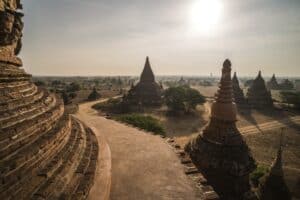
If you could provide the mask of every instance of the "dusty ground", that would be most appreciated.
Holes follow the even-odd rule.
[[[105,118],[98,115],[91,107],[92,103],[86,103],[80,105],[77,116],[83,121],[97,130],[101,134],[105,136],[111,148],[112,162],[112,178],[111,199],[133,200],[162,199],[187,199],[191,200],[199,198],[193,182],[184,174],[183,167],[175,154],[165,141],[158,136],[154,136]]]

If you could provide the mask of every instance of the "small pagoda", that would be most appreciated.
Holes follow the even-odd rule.
[[[267,82],[267,86],[270,91],[271,89],[274,90],[279,90],[280,88],[280,87],[275,76],[275,74],[273,74],[273,75],[269,82]]]
[[[282,134],[281,135],[280,142],[278,152],[277,150],[277,155],[271,167],[270,171],[262,180],[259,187],[259,199],[262,200],[289,200],[291,199],[291,195],[287,186],[284,179],[284,176],[282,164]]]
[[[236,72],[235,72],[233,77],[232,80],[232,84],[234,99],[235,103],[239,105],[245,105],[246,103],[245,97],[243,91],[240,87]]]
[[[153,106],[158,106],[162,104],[162,87],[155,81],[155,77],[150,64],[149,57],[147,57],[143,71],[141,75],[140,80],[136,85],[133,85],[126,96],[124,96],[124,101],[132,105]]]
[[[271,94],[269,90],[267,88],[264,79],[262,78],[261,71],[259,71],[258,75],[249,88],[247,94],[247,99],[248,103],[251,107],[258,108],[272,107],[273,106],[273,102]]]
[[[237,200],[242,199],[251,199],[253,193],[250,191],[249,175],[256,167],[255,162],[247,145],[236,126],[237,116],[237,110],[236,105],[233,101],[233,95],[231,75],[231,63],[228,59],[223,63],[222,75],[218,92],[216,93],[215,101],[212,105],[211,110],[211,118],[209,123],[203,131],[203,132],[193,139],[186,145],[185,149],[189,154],[194,163],[204,175],[222,199],[233,199]]]

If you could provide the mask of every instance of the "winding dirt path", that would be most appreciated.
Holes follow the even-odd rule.
[[[172,200],[180,200],[187,199],[191,200],[202,199],[195,188],[194,182],[185,175],[183,167],[176,155],[164,140],[158,136],[154,136],[136,129],[105,118],[98,115],[96,111],[90,107],[97,102],[92,102],[79,105],[79,112],[75,115],[89,126],[93,127],[98,135],[103,135],[107,140],[111,150],[112,162],[112,178],[110,199],[115,200]],[[95,182],[101,181],[96,178]]]

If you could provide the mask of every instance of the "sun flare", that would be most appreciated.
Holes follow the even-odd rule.
[[[223,6],[221,1],[219,0],[196,0],[192,5],[190,11],[190,20],[191,28],[196,31],[200,31],[205,33],[212,32],[217,26],[222,16]]]

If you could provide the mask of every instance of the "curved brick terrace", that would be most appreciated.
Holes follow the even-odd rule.
[[[96,134],[105,136],[110,146],[112,159],[112,178],[110,199],[134,200],[161,199],[187,199],[191,200],[196,199],[202,199],[195,186],[195,183],[184,174],[184,169],[177,156],[164,140],[158,136],[154,136],[136,129],[105,118],[98,115],[91,107],[95,102],[80,105],[77,117],[83,121],[88,125],[93,127],[97,130]],[[97,191],[97,189],[92,190],[90,195],[93,195],[93,191]],[[96,176],[95,182],[99,181]]]

